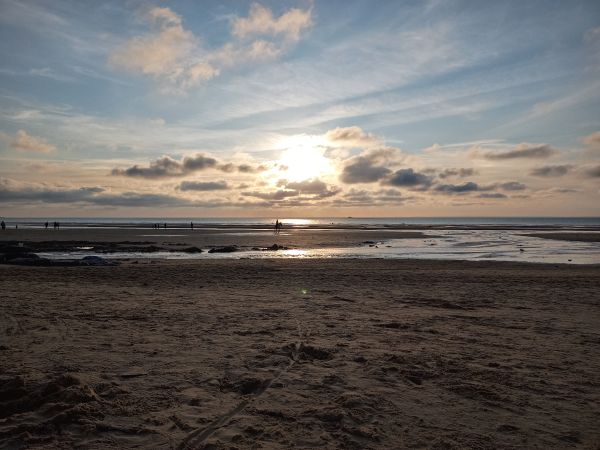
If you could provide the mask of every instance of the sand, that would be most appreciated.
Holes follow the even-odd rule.
[[[276,244],[291,248],[307,249],[329,247],[347,247],[359,245],[366,241],[376,242],[389,239],[418,238],[427,239],[435,236],[435,232],[424,233],[417,231],[410,231],[347,229],[322,229],[318,230],[304,229],[286,229],[275,235],[271,229],[234,228],[224,229],[206,229],[196,228],[195,230],[170,228],[157,230],[149,229],[115,228],[74,228],[57,231],[38,229],[10,229],[0,233],[0,242],[24,242],[41,251],[48,247],[55,251],[60,244],[70,248],[77,246],[101,244],[105,247],[117,243],[121,247],[135,247],[142,248],[152,246],[175,251],[187,247],[197,247],[205,250],[214,247],[236,245],[245,251],[255,247],[268,247]]]
[[[579,242],[600,242],[600,233],[587,232],[583,233],[579,232],[550,232],[546,233],[536,233],[522,234],[525,236],[535,237],[539,238],[555,240],[559,240]]]
[[[0,266],[0,448],[259,448],[272,449],[295,448],[598,448],[600,437],[600,267],[494,263],[339,259],[335,260],[253,260],[129,261],[117,267],[36,267]]]

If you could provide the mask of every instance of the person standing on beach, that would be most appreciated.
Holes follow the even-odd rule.
[[[165,221],[164,225],[164,229],[168,228],[167,227],[167,223]]]
[[[3,231],[4,230],[6,229],[6,225],[3,219],[0,224],[0,225]]]
[[[277,234],[279,229],[279,221],[277,218],[275,224],[274,229],[274,233]]]
[[[47,220],[44,225],[46,230],[48,229],[49,223]]]
[[[194,230],[194,223],[192,222],[190,222],[190,226],[191,230]]]

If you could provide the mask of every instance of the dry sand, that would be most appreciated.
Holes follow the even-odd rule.
[[[423,261],[337,260],[205,260],[174,262],[129,262],[117,267],[30,267],[0,266],[0,448],[361,448],[599,448],[600,431],[600,267]]]

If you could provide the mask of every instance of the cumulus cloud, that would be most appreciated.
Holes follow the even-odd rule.
[[[148,35],[134,37],[117,48],[110,54],[109,61],[111,65],[147,75],[172,83],[182,88],[187,88],[202,80],[206,80],[218,75],[219,71],[208,63],[197,59],[197,41],[193,33],[183,27],[181,17],[168,8],[155,7],[148,10],[145,17],[152,28]]]
[[[202,46],[200,38],[184,27],[182,17],[167,7],[154,7],[147,10],[143,16],[150,28],[147,34],[134,37],[113,50],[109,57],[109,63],[114,67],[151,76],[179,90],[186,90],[202,82],[218,76],[224,68],[251,61],[257,61],[276,58],[283,54],[291,45],[299,40],[303,31],[312,25],[312,11],[293,8],[276,18],[268,8],[256,3],[251,6],[248,17],[236,17],[231,24],[232,41],[224,43],[220,48],[208,49]]]
[[[509,191],[517,191],[524,190],[528,187],[526,185],[520,182],[514,181],[511,181],[507,182],[499,183],[495,186],[497,187],[504,190]]]
[[[226,172],[257,173],[267,169],[265,165],[253,166],[246,164],[237,165],[230,163],[222,164],[215,158],[201,154],[197,154],[194,156],[186,156],[180,161],[174,159],[168,156],[164,156],[154,161],[150,162],[149,166],[143,167],[137,165],[124,169],[116,168],[112,170],[111,175],[145,178],[148,179],[155,179],[185,176],[192,173],[208,169],[214,169]]]
[[[244,39],[256,35],[282,36],[286,40],[294,42],[298,41],[302,32],[312,25],[312,11],[293,8],[287,11],[280,16],[276,18],[269,9],[257,3],[252,3],[248,17],[238,17],[233,20],[232,25],[232,34],[239,38]]]
[[[341,181],[348,184],[363,183],[371,183],[379,181],[390,175],[393,171],[387,166],[399,163],[399,158],[401,154],[400,150],[392,147],[384,147],[365,151],[361,154],[350,158],[345,161],[340,176]]]
[[[457,184],[447,184],[437,185],[434,189],[438,192],[449,194],[462,194],[471,192],[478,191],[480,188],[478,184],[473,182],[464,182],[466,183],[455,185]]]
[[[474,175],[477,172],[472,168],[449,168],[445,169],[438,173],[438,176],[440,179],[444,179],[452,177],[458,177],[462,178]]]
[[[48,143],[44,140],[30,135],[23,130],[18,130],[13,140],[9,144],[10,148],[20,151],[25,151],[46,153],[51,152],[56,150],[56,147]]]
[[[600,178],[600,165],[595,165],[597,166],[593,166],[585,168],[584,169],[584,174],[589,177],[594,178]]]
[[[178,187],[182,191],[209,191],[226,190],[230,188],[226,181],[206,182],[182,181]]]
[[[534,176],[543,177],[552,177],[550,178],[559,177],[566,175],[574,167],[571,165],[548,165],[546,166],[538,167],[530,171],[530,175]]]
[[[415,172],[412,168],[398,170],[385,180],[385,184],[386,184],[398,187],[415,187],[419,186],[424,187],[428,187],[432,181],[430,177],[422,173]]]
[[[542,158],[546,158],[558,152],[548,144],[540,144],[520,143],[513,150],[503,151],[483,151],[476,149],[472,152],[472,156],[492,160],[528,159]]]
[[[340,127],[330,130],[325,133],[325,137],[329,143],[334,146],[351,147],[368,147],[380,144],[381,140],[372,134],[364,132],[360,127],[354,126],[350,127]]]
[[[303,195],[313,195],[313,198],[325,198],[333,196],[337,194],[339,190],[335,188],[329,188],[325,182],[315,178],[316,179],[312,179],[296,182],[289,182],[281,179],[278,185],[283,186],[287,189],[297,191]]]
[[[348,164],[344,166],[340,176],[341,181],[348,184],[361,183],[372,183],[380,180],[392,172],[389,168],[379,165],[375,165],[371,159],[363,156],[353,157]]]

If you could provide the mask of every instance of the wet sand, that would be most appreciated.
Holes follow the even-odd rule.
[[[545,239],[558,240],[578,242],[600,242],[600,233],[596,233],[588,232],[584,233],[572,232],[551,232],[547,233],[534,233],[522,234],[525,236],[541,238]]]
[[[0,266],[0,448],[267,448],[598,448],[600,441],[600,267],[502,263],[340,259],[334,260],[257,260],[129,261],[116,267],[36,267]]]
[[[272,229],[211,229],[197,228],[193,230],[186,228],[182,229],[170,228],[157,230],[153,229],[111,228],[81,228],[77,229],[63,229],[59,231],[38,229],[9,229],[0,234],[0,243],[10,241],[27,243],[42,251],[44,245],[56,248],[58,244],[63,244],[67,247],[92,245],[96,243],[102,243],[106,246],[117,243],[122,247],[142,247],[155,246],[163,249],[178,250],[182,247],[195,247],[203,249],[232,245],[236,245],[243,249],[249,249],[253,247],[268,247],[275,244],[291,248],[300,248],[305,249],[325,247],[343,247],[356,246],[366,241],[380,241],[388,239],[417,238],[426,238],[431,237],[419,231],[399,231],[376,229],[372,230],[352,229],[317,230],[311,229],[284,229],[281,233],[275,234]],[[430,232],[432,236],[436,233]]]

